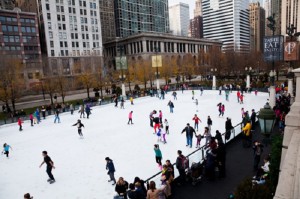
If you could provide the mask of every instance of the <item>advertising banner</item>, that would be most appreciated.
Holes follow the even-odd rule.
[[[299,60],[299,45],[297,41],[292,41],[294,42],[285,42],[284,47],[284,61],[295,61]]]
[[[264,59],[266,62],[275,61],[282,61],[283,59],[284,46],[283,43],[283,36],[279,35],[281,36],[268,36],[264,37],[264,43],[263,41],[264,47]]]
[[[154,55],[156,56],[152,56],[152,67],[162,67],[162,56],[160,55]]]
[[[118,57],[114,58],[116,59],[116,69],[118,70],[125,69],[126,71],[127,67],[127,60],[126,56],[121,56],[123,57]]]

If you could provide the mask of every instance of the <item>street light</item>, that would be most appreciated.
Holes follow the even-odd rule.
[[[269,80],[271,80],[270,93],[270,102],[271,106],[275,106],[275,78],[273,77]],[[275,20],[275,13],[273,13],[273,15],[268,17],[267,19],[269,22],[270,23],[266,26],[272,31],[273,38],[274,37],[276,28],[275,25],[276,21]],[[272,71],[275,71],[275,65],[274,50],[272,53]]]
[[[155,75],[156,73],[157,86],[157,90],[161,89],[160,88],[159,78],[159,74],[158,67],[162,67],[161,66],[161,65],[159,66],[159,62],[161,59],[161,57],[158,57],[158,52],[160,52],[160,48],[155,46],[154,49],[156,56],[155,54],[155,59],[153,60],[152,58],[152,63],[152,67],[156,67],[156,71]],[[154,65],[153,62],[155,62],[155,66],[153,66]]]
[[[274,112],[271,108],[269,104],[270,103],[265,103],[267,104],[263,107],[265,108],[260,109],[260,111],[257,117],[258,117],[259,125],[260,123],[261,132],[265,137],[266,138],[264,140],[266,145],[268,142],[269,137],[270,137],[273,130],[274,125],[276,116]]]
[[[126,70],[127,66],[127,60],[126,56],[122,56],[123,50],[123,46],[118,46],[120,53],[120,57],[117,57],[117,69],[121,70],[121,77],[120,77],[122,84],[122,95],[125,99],[126,95],[124,80],[124,73],[123,69],[125,68]]]

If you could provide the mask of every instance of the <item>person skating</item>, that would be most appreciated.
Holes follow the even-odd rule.
[[[174,100],[177,100],[177,92],[175,90],[172,94]]]
[[[161,110],[159,110],[159,121],[162,125],[162,121],[163,115]]]
[[[40,167],[41,169],[42,165],[46,163],[47,167],[46,168],[46,173],[48,174],[49,178],[47,181],[48,182],[51,184],[55,182],[55,181],[54,177],[52,173],[52,169],[55,169],[54,163],[48,155],[47,151],[43,151],[42,154],[42,155],[44,158],[43,162],[41,163]]]
[[[200,96],[204,95],[203,94],[203,87],[201,85],[200,90]]]
[[[221,108],[221,112],[222,118],[224,116],[225,110],[225,106],[226,105],[222,104]]]
[[[192,100],[194,100],[195,91],[193,89],[192,92]]]
[[[212,121],[210,116],[208,116],[207,121],[207,126],[209,129],[209,131],[211,131],[211,127],[213,122]]]
[[[31,126],[34,126],[33,123],[34,118],[32,113],[30,113],[29,117],[31,124]]]
[[[211,137],[211,133],[208,128],[209,127],[205,127],[204,130],[203,137],[207,139],[206,140],[205,145],[208,145],[210,143]]]
[[[156,110],[154,110],[150,113],[149,117],[150,121],[150,127],[153,127],[153,120],[154,116],[152,115],[156,114]]]
[[[244,100],[244,95],[242,93],[240,96],[240,104],[243,104]]]
[[[126,109],[124,108],[124,104],[125,102],[123,96],[121,99],[120,109]]]
[[[4,143],[3,148],[2,154],[6,155],[7,158],[9,158],[9,150],[11,149],[12,151],[12,147],[6,143]]]
[[[19,131],[20,131],[24,130],[22,128],[22,124],[23,122],[21,118],[19,116],[18,121]]]
[[[160,170],[162,170],[162,163],[161,162],[162,158],[162,154],[158,144],[155,144],[154,147],[155,157],[156,163],[157,163]]]
[[[80,105],[79,111],[80,115],[80,118],[83,118],[81,117],[85,118],[85,116],[84,105]]]
[[[219,118],[222,114],[222,103],[220,103],[216,106],[218,106],[219,116]]]
[[[89,105],[88,104],[85,106],[85,110],[87,117],[88,120],[89,118],[90,113],[91,115],[91,109]]]
[[[165,131],[168,135],[169,133],[169,124],[167,119],[165,119],[164,122],[165,127]]]
[[[198,112],[198,99],[195,100],[196,108],[196,112]]]
[[[226,101],[229,101],[229,92],[230,92],[228,88],[225,90],[225,97]]]
[[[131,95],[130,100],[131,105],[134,105],[133,101],[133,97]]]
[[[115,176],[114,178],[115,169],[113,161],[108,157],[106,157],[105,160],[107,164],[106,165],[106,170],[108,170],[108,174],[107,172],[108,176],[109,174],[110,180],[107,181],[109,182],[113,181],[113,183],[112,185],[114,185],[116,184]]]
[[[70,110],[72,116],[74,112],[74,109],[73,104],[70,104]]]
[[[157,133],[157,129],[161,127],[160,126],[159,117],[155,116],[153,116],[154,128],[154,133]]]
[[[159,127],[156,133],[157,137],[157,142],[160,142],[161,140],[162,133],[162,129]]]
[[[37,108],[35,112],[36,113],[37,123],[39,124],[41,122],[40,113],[39,109]]]
[[[43,119],[45,120],[46,114],[46,110],[44,106],[42,106],[41,110]]]
[[[196,148],[200,147],[202,137],[201,134],[199,134],[197,135],[196,133]]]
[[[116,95],[114,99],[115,107],[118,107],[118,97]]]
[[[170,113],[173,113],[174,105],[172,101],[170,100],[167,105],[168,105],[170,109]]]
[[[54,122],[55,124],[57,120],[59,124],[60,123],[60,119],[59,114],[60,113],[59,109],[56,109],[55,112],[55,117]]]
[[[77,123],[76,123],[71,126],[77,126],[78,130],[78,133],[81,138],[83,138],[82,130],[82,126],[83,127],[85,126],[82,124],[80,119],[78,119]]]
[[[27,194],[24,194],[24,199],[33,199],[33,198],[29,193],[25,193]]]
[[[222,86],[220,86],[219,89],[219,95],[222,95]]]
[[[132,120],[133,116],[133,111],[130,111],[128,116],[129,120],[128,121],[128,126],[131,121],[131,124],[133,124]]]
[[[196,115],[198,114],[195,114],[192,120],[194,120],[194,129],[198,131],[199,122],[202,122],[198,116]]]
[[[192,128],[188,122],[186,126],[182,131],[181,133],[182,135],[185,131],[186,132],[186,136],[187,144],[186,146],[190,146],[191,149],[192,147],[192,145],[193,135],[196,134],[196,133],[193,127]]]
[[[237,100],[239,104],[240,102],[240,98],[241,94],[240,91],[237,91]]]
[[[162,141],[165,145],[167,143],[166,138],[166,130],[165,132],[162,128],[161,132],[162,130]]]

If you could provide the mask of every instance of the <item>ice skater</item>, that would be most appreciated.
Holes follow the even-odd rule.
[[[240,102],[240,98],[241,94],[240,91],[237,91],[237,100],[239,104]]]
[[[56,109],[55,112],[55,117],[54,122],[55,124],[57,120],[59,124],[60,123],[60,119],[59,114],[60,113],[59,109]]]
[[[200,146],[202,137],[201,134],[199,134],[197,135],[196,133],[196,148],[199,148]]]
[[[35,126],[33,124],[34,121],[32,120],[34,120],[33,115],[34,114],[30,113],[29,117],[31,124],[31,126]]]
[[[91,110],[90,105],[87,104],[85,107],[85,111],[87,116],[87,119],[89,119],[89,115],[91,114]]]
[[[186,138],[187,144],[186,143],[187,148],[189,145],[191,149],[192,147],[192,145],[193,135],[197,133],[195,132],[194,128],[191,127],[189,123],[187,123],[186,127],[182,130],[181,134],[184,134],[182,133],[186,132]]]
[[[121,98],[120,109],[125,109],[124,106],[124,102],[125,102],[123,97]]]
[[[19,131],[20,131],[24,130],[22,128],[22,124],[23,122],[21,118],[19,116],[18,121]]]
[[[83,139],[82,128],[83,127],[85,126],[82,124],[80,119],[78,119],[77,123],[76,123],[71,126],[77,126],[78,130],[78,133],[81,139],[82,137]]]
[[[133,101],[133,97],[131,95],[130,100],[131,105],[134,105]]]
[[[131,124],[133,124],[132,120],[133,116],[133,111],[130,111],[128,117],[129,121],[128,119],[128,126],[131,121]]]
[[[165,131],[168,135],[169,133],[169,124],[167,119],[165,119],[164,122],[165,127]]]
[[[48,155],[47,151],[43,151],[42,154],[44,158],[44,161],[41,163],[40,167],[40,169],[45,162],[47,166],[46,171],[47,175],[48,173],[49,179],[46,181],[49,182],[51,184],[53,184],[55,181],[54,177],[52,173],[52,169],[55,169],[54,163]]]
[[[199,122],[202,122],[198,116],[196,115],[198,114],[195,114],[192,120],[194,120],[194,129],[198,131]]]
[[[4,143],[3,148],[2,154],[6,155],[7,158],[9,158],[9,150],[11,149],[12,151],[12,147],[6,143]]]
[[[162,119],[163,115],[161,110],[159,110],[159,121],[162,125]]]
[[[153,118],[154,126],[154,133],[156,133],[158,128],[160,128],[159,117],[155,117]]]
[[[198,99],[195,100],[196,108],[196,112],[198,112]]]
[[[245,95],[241,94],[240,99],[240,104],[243,104],[244,100],[244,96]]]
[[[204,95],[203,94],[203,87],[201,85],[200,90],[200,96]]]
[[[162,153],[160,149],[158,144],[155,144],[154,147],[155,156],[156,162],[157,163],[160,170],[162,170],[162,162],[161,164],[162,157]]]
[[[219,116],[219,118],[222,114],[222,103],[220,103],[216,106],[218,106]]]
[[[114,185],[116,184],[115,176],[114,178],[115,169],[113,161],[108,157],[105,158],[106,164],[106,170],[108,170],[108,174],[107,172],[108,176],[109,174],[110,180],[107,181],[109,182],[113,181],[113,183],[112,185]]]
[[[172,101],[170,100],[167,105],[167,107],[168,105],[170,109],[170,113],[173,113],[174,105]]]
[[[157,113],[156,110],[154,110],[150,113],[149,117],[150,121],[150,127],[153,127],[153,123],[154,115]]]
[[[226,105],[222,104],[221,108],[221,112],[222,118],[224,116],[225,110],[225,106]]]
[[[212,121],[210,117],[211,116],[208,116],[207,121],[207,128],[208,126],[210,133],[211,131],[211,127],[213,122]]]
[[[211,133],[208,128],[209,127],[205,127],[204,131],[203,136],[206,140],[205,143],[205,145],[208,145],[210,143],[211,137]]]
[[[159,127],[156,134],[157,136],[157,142],[163,141],[161,139],[162,133],[162,129]]]
[[[43,119],[45,120],[46,114],[46,110],[44,106],[42,106],[41,110]]]
[[[162,141],[165,145],[167,143],[166,138],[166,130],[165,132],[162,128]]]
[[[194,100],[195,91],[193,89],[192,92],[192,100]]]
[[[81,117],[85,118],[85,116],[84,105],[81,105],[78,113],[80,113],[80,118],[83,118]]]
[[[174,100],[177,100],[177,92],[175,90],[172,94]]]

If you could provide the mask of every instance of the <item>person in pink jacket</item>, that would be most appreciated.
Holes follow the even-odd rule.
[[[225,106],[226,105],[222,104],[221,108],[221,112],[222,118],[224,115],[225,110]]]
[[[128,118],[129,118],[128,122],[128,126],[131,121],[131,124],[133,124],[132,119],[133,115],[133,111],[132,110],[129,114]]]
[[[32,127],[33,125],[33,118],[34,120],[32,113],[31,113],[29,117],[31,124]]]

